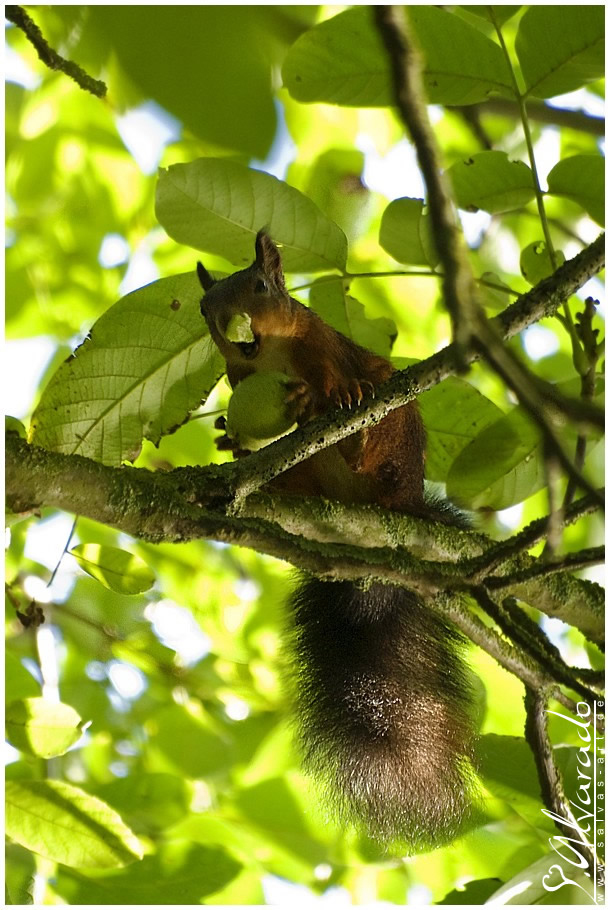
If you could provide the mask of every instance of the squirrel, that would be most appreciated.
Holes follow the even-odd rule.
[[[379,583],[363,584],[304,577],[291,599],[291,646],[295,667],[291,668],[301,749],[305,767],[326,784],[329,799],[343,821],[354,822],[381,843],[399,842],[413,849],[431,848],[456,838],[472,814],[474,793],[472,696],[461,652],[464,644],[460,634],[409,590]],[[233,388],[254,371],[281,371],[290,377],[285,404],[299,424],[334,408],[357,406],[394,372],[391,362],[351,341],[286,292],[280,252],[265,229],[256,234],[254,262],[249,267],[216,281],[199,262],[196,270],[204,292],[200,306],[212,338],[226,361],[228,380]],[[416,401],[394,410],[374,427],[362,430],[289,469],[269,485],[274,489],[304,495],[323,496],[349,503],[370,503],[455,524],[449,506],[428,502],[424,495],[425,433]],[[227,326],[236,313],[248,315],[251,329],[247,341],[228,341]],[[217,441],[218,446],[242,454],[226,435]],[[225,429],[223,417],[215,426]]]

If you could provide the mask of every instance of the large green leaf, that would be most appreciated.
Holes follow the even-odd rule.
[[[51,702],[40,696],[13,701],[7,705],[5,719],[7,737],[15,747],[30,754],[46,758],[64,754],[82,736],[82,722],[78,713],[68,704]]]
[[[447,169],[447,174],[451,180],[458,206],[468,211],[476,211],[480,209],[495,214],[520,208],[534,198],[535,194],[532,172],[526,164],[518,160],[511,160],[505,152],[493,150],[480,152],[464,160],[456,162]]]
[[[144,437],[156,443],[162,435],[178,427],[207,394],[224,370],[223,361],[208,335],[206,324],[199,311],[201,290],[194,272],[158,280],[122,298],[95,323],[88,338],[52,377],[32,418],[29,438],[37,445],[68,454],[77,453],[113,466],[137,457]]]
[[[449,469],[460,453],[481,431],[502,417],[502,411],[472,385],[465,381],[456,377],[450,377],[417,398],[426,430],[427,443],[426,458],[426,476],[430,481],[445,482]]]
[[[522,501],[541,489],[545,481],[544,466],[539,447],[540,433],[529,417],[519,408],[514,408],[511,412],[485,428],[463,449],[451,466],[447,478],[447,495],[458,504],[471,509],[488,508],[498,510],[504,509]]]
[[[387,55],[372,19],[370,6],[359,6],[347,10],[313,28],[298,38],[287,55],[282,72],[284,84],[297,101],[321,101],[350,106],[384,106],[393,102]],[[424,78],[429,102],[445,104],[470,104],[485,100],[492,91],[505,93],[510,91],[510,74],[499,46],[468,24],[451,13],[429,5],[409,6],[409,15],[425,60]]]
[[[139,773],[116,779],[102,785],[96,794],[117,808],[136,830],[143,828],[143,830],[164,828],[178,822],[187,816],[193,793],[193,787],[191,782],[175,775],[164,773]]]
[[[85,904],[130,906],[137,905],[155,906],[160,905],[196,906],[208,902],[203,899],[223,887],[239,873],[241,866],[228,852],[218,846],[204,846],[183,841],[174,841],[157,845],[155,852],[127,869],[90,876],[86,879],[68,869],[61,869],[58,878],[58,891],[73,905]]]
[[[547,178],[549,194],[564,196],[579,204],[597,223],[603,226],[605,222],[605,159],[600,155],[574,155],[558,162],[553,168]]]
[[[310,293],[310,306],[327,323],[358,344],[385,357],[389,357],[392,345],[397,333],[396,327],[393,321],[384,317],[373,319],[367,318],[364,307],[359,301],[347,293],[342,279],[338,278],[332,281],[322,278],[312,285]]]
[[[539,98],[546,98],[572,91],[604,76],[604,5],[552,5],[542,4],[533,6],[526,10],[520,22],[515,45],[526,87],[526,93]]]
[[[146,98],[151,97],[180,120],[194,135],[211,143],[239,150],[247,154],[264,158],[269,150],[275,132],[276,120],[271,91],[270,65],[264,54],[264,37],[259,20],[247,6],[167,5],[142,5],[123,4],[111,6],[92,6],[92,25],[100,30],[118,57],[122,68]]]
[[[265,226],[275,241],[281,244],[284,270],[305,272],[346,267],[347,241],[341,229],[332,221],[307,197],[294,188],[270,175],[227,159],[201,158],[190,163],[173,165],[160,172],[156,196],[156,214],[161,224],[175,241],[195,248],[217,254],[242,267],[254,260],[254,237]]]
[[[5,653],[5,699],[7,702],[23,698],[34,697],[40,695],[40,685],[22,664],[15,654],[11,651],[7,649]]]
[[[438,255],[435,248],[428,217],[424,210],[424,200],[404,197],[392,200],[383,212],[379,233],[379,244],[397,261],[405,264],[422,265],[434,268],[438,263]]]
[[[141,843],[116,812],[103,802],[77,787],[59,780],[25,781],[7,781],[5,789],[6,813],[6,833],[11,839],[40,855],[69,866],[92,868],[112,868],[124,866],[142,858],[143,851]]]
[[[155,581],[155,574],[142,559],[122,549],[93,543],[84,543],[74,547],[69,551],[84,571],[109,589],[121,594],[132,595],[140,593],[150,589]]]

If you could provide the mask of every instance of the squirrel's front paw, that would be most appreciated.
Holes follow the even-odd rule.
[[[219,451],[230,451],[235,459],[250,454],[250,450],[242,448],[237,440],[230,437],[226,432],[226,418],[222,416],[215,421],[214,428],[225,431],[223,435],[218,437],[214,440],[216,447]]]
[[[307,422],[313,416],[314,404],[313,391],[311,386],[305,380],[295,379],[291,379],[286,384],[286,391],[285,404],[287,416],[300,424]]]
[[[352,379],[345,383],[332,388],[329,392],[329,396],[334,405],[341,408],[345,407],[350,408],[354,405],[360,405],[362,401],[365,397],[374,397],[375,393],[375,389],[372,383],[367,380],[362,380]]]

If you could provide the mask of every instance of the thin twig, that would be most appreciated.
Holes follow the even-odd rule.
[[[548,518],[544,517],[533,521],[519,533],[493,546],[481,556],[462,561],[462,571],[478,581],[482,580],[485,575],[490,574],[504,562],[513,557],[527,550],[545,538]],[[563,521],[566,526],[572,524],[580,518],[599,509],[598,499],[603,499],[604,493],[603,488],[596,491],[597,497],[587,496],[583,497],[566,509],[563,515]]]
[[[527,119],[558,126],[563,126],[597,136],[603,137],[605,133],[605,118],[590,115],[581,110],[571,110],[552,106],[528,98],[526,102]],[[506,116],[512,119],[519,114],[519,106],[515,101],[498,97],[468,107],[474,107],[482,115],[488,114]]]
[[[548,561],[542,559],[526,569],[504,576],[496,576],[485,578],[483,582],[489,589],[502,589],[535,578],[566,571],[574,572],[595,565],[603,564],[605,559],[605,550],[603,546],[584,549],[574,553],[570,553],[558,560]]]
[[[443,593],[429,602],[453,623],[469,639],[484,650],[509,672],[517,677],[527,686],[537,689],[554,685],[552,678],[542,669],[537,661],[502,636],[494,629],[488,626],[456,596]],[[575,711],[576,705],[574,700],[559,690],[556,699],[570,711]]]
[[[514,598],[505,598],[502,603],[497,603],[481,585],[471,588],[469,592],[479,605],[513,643],[527,652],[540,666],[542,671],[552,680],[568,686],[593,705],[599,694],[575,678],[577,672],[565,663],[558,649],[550,642],[536,623],[524,611],[519,609]]]
[[[97,80],[90,76],[77,64],[64,58],[51,48],[43,36],[40,29],[21,6],[5,6],[5,17],[22,30],[37,52],[39,57],[46,66],[52,70],[61,71],[71,78],[83,89],[100,98],[104,98],[107,93],[107,87],[103,81]]]

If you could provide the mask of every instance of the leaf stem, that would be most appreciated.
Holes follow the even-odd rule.
[[[59,559],[50,577],[46,587],[49,588],[52,584],[58,571],[62,561],[67,552],[69,546],[75,532],[79,516],[75,516],[71,529]]]
[[[496,31],[509,71],[515,97],[519,109],[533,180],[537,207],[542,228],[553,271],[557,269],[558,265],[544,205],[544,194],[541,188],[538,175],[532,138],[525,101],[526,95],[520,91],[512,64],[500,25],[498,24],[493,6],[488,6],[489,17]],[[572,344],[579,344],[575,336],[573,322],[567,301],[563,305],[563,310]]]

